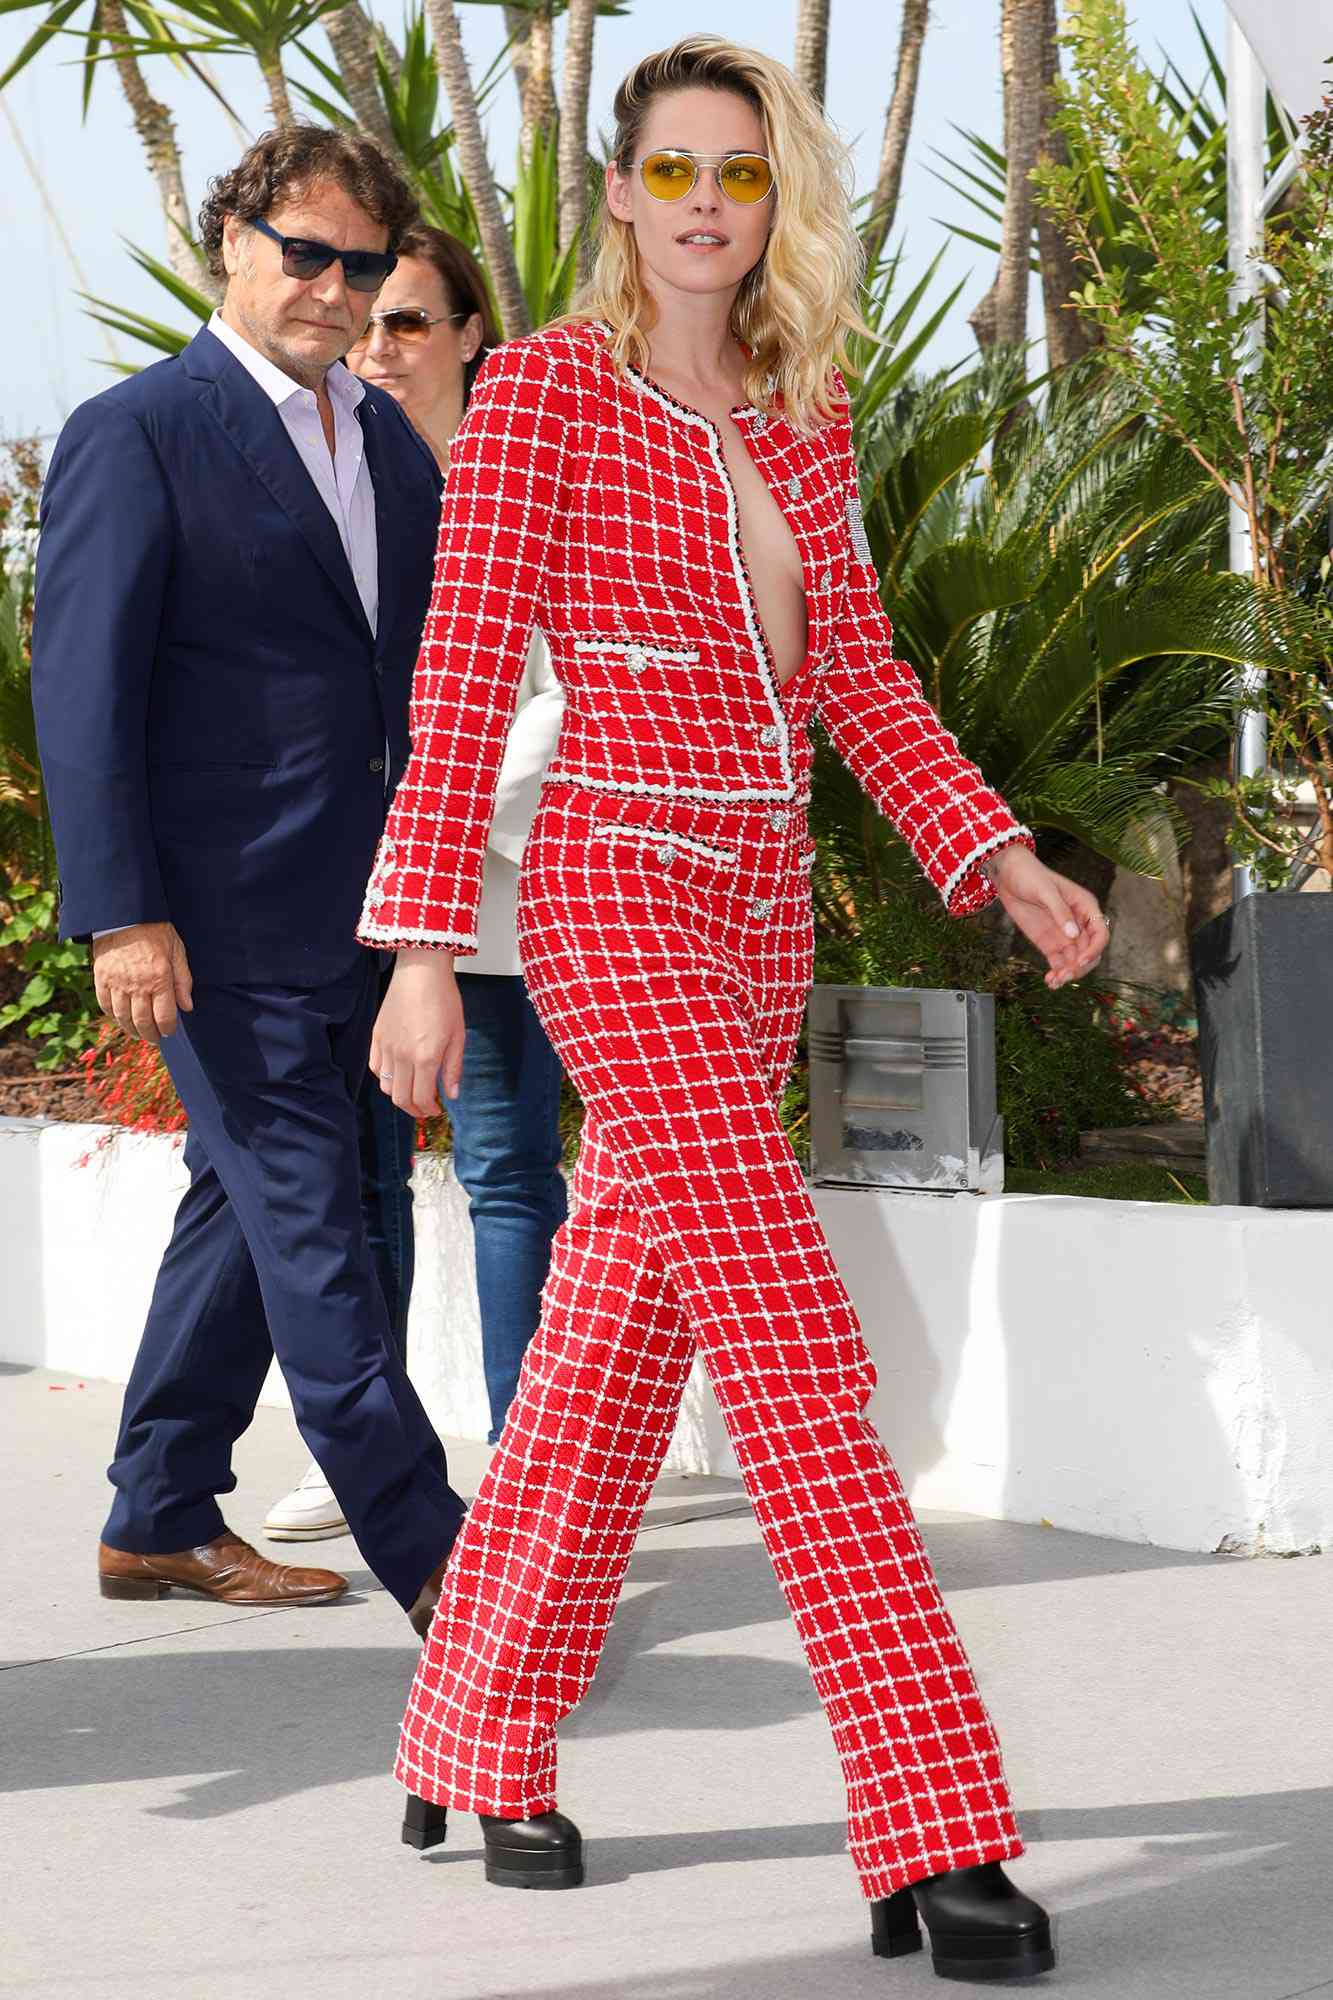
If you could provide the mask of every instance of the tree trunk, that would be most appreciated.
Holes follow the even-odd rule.
[[[454,0],[426,0],[438,70],[448,98],[461,173],[474,207],[483,256],[506,338],[531,332],[531,320],[517,267],[512,240],[505,224],[498,192],[487,156],[477,102],[463,46]]]
[[[124,44],[129,32],[122,0],[101,0],[101,26],[113,51],[116,70],[160,197],[166,223],[167,261],[175,276],[216,300],[221,292],[192,248],[192,221],[184,187],[182,166],[171,111],[151,95],[136,55]]]
[[[826,92],[829,19],[829,0],[799,0],[793,69],[798,79],[810,92],[819,104],[823,105]]]
[[[1041,205],[1037,207],[1037,225],[1049,367],[1060,370],[1087,354],[1100,343],[1100,333],[1095,323],[1066,304],[1079,282],[1079,270],[1068,242]],[[1042,111],[1038,158],[1041,164],[1066,165],[1069,157],[1065,136],[1052,125],[1057,102],[1055,88],[1059,72],[1058,22],[1057,0],[1043,0]]]
[[[1043,87],[1043,26],[1047,0],[1002,0],[1001,44],[1004,114],[1004,146],[1007,167],[1000,261],[995,282],[969,318],[979,345],[984,350],[998,344],[1020,344],[1025,340],[1035,202],[1030,176],[1037,158],[1042,125]]]
[[[541,0],[541,4],[529,13],[508,5],[505,9],[506,21],[517,19],[522,37],[515,47],[515,73],[520,93],[520,160],[524,168],[531,163],[535,135],[539,130],[548,140],[555,136],[557,119],[553,58],[553,22],[551,0]]]
[[[594,35],[599,0],[570,0],[567,18],[559,120],[559,245],[562,255],[586,223],[588,206],[587,129]],[[588,267],[588,234],[585,228],[578,261],[578,276],[581,281]]]
[[[509,56],[519,97],[521,110],[525,103],[530,69],[528,46],[532,15],[526,8],[512,4],[512,0],[505,0],[502,9],[510,47]]]
[[[260,57],[259,64],[268,93],[271,114],[275,125],[280,128],[292,126],[296,121],[280,57],[275,56],[270,58]]]
[[[363,133],[375,141],[395,160],[402,160],[379,85],[374,28],[357,0],[323,15],[322,19],[349,104]]]
[[[865,231],[868,259],[873,264],[889,235],[896,216],[905,158],[913,120],[924,40],[928,24],[930,0],[903,0],[897,71],[887,114],[871,217]]]

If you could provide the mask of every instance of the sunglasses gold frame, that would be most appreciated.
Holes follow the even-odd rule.
[[[738,206],[758,206],[773,194],[777,186],[777,174],[772,162],[765,154],[745,149],[738,149],[725,155],[713,156],[698,155],[681,148],[659,147],[634,163],[641,181],[651,198],[668,204],[685,199],[697,185],[700,169],[706,166],[714,168],[719,189],[725,198]],[[722,179],[722,171],[728,163],[741,160],[761,161],[768,169],[770,177],[769,185],[762,194],[748,202],[728,191]],[[659,194],[648,185],[646,169],[655,160],[664,158],[689,164],[692,170],[690,182],[677,196]]]
[[[445,315],[429,316],[424,308],[395,307],[375,310],[369,315],[365,331],[352,346],[356,347],[368,344],[376,327],[385,332],[390,339],[398,340],[403,336],[392,328],[385,326],[385,322],[393,318],[408,317],[427,335],[433,326],[443,323],[463,322],[474,315],[468,311],[460,311]],[[409,345],[416,336],[408,336]]]

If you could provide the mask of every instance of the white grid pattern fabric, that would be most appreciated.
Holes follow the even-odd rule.
[[[848,1848],[868,1899],[950,1868],[1015,1857],[1021,1850],[994,1732],[887,1451],[864,1413],[876,1372],[776,1110],[796,1042],[811,969],[810,844],[803,804],[717,806],[605,794],[559,783],[546,786],[525,858],[519,900],[520,950],[533,1003],[588,1111],[569,1219],[556,1237],[541,1316],[497,1450],[454,1548],[404,1718],[396,1775],[415,1794],[459,1808],[526,1818],[556,1807],[556,1727],[589,1686],[697,1345],[704,1357],[764,1539],[831,1725],[848,1792]],[[816,677],[805,667],[785,692],[794,737],[808,718]]]
[[[411,758],[397,791],[368,889],[359,934],[365,944],[474,949],[485,839],[508,722],[534,622],[545,633],[567,705],[550,777],[622,797],[723,803],[791,803],[804,781],[805,746],[796,740],[755,606],[718,427],[635,371],[617,373],[598,324],[551,328],[501,346],[486,361],[453,444],[443,499],[435,583],[414,684]],[[803,437],[781,415],[748,404],[731,413],[798,546],[809,610],[809,667],[823,724],[877,806],[896,824],[954,915],[980,910],[995,892],[976,864],[995,846],[1032,838],[939,721],[910,667],[897,659],[860,526],[850,423],[846,414]]]

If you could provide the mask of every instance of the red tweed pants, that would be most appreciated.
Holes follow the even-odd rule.
[[[455,1545],[404,1718],[396,1775],[415,1794],[459,1808],[525,1818],[556,1806],[556,1727],[589,1687],[696,1349],[702,1352],[766,1544],[832,1729],[848,1792],[850,1851],[868,1899],[942,1871],[1021,1853],[995,1735],[887,1450],[863,1413],[875,1381],[873,1365],[777,1113],[811,975],[810,844],[802,807],[704,806],[548,784],[525,857],[518,919],[525,975],[534,1005],[588,1111],[569,1219],[556,1237],[541,1317],[491,1466]]]

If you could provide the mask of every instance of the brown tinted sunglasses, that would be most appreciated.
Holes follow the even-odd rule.
[[[364,333],[353,346],[358,347],[368,343],[377,327],[394,340],[402,344],[412,344],[421,342],[428,338],[431,329],[435,324],[464,322],[473,315],[467,311],[432,317],[425,308],[403,307],[372,312]]]

